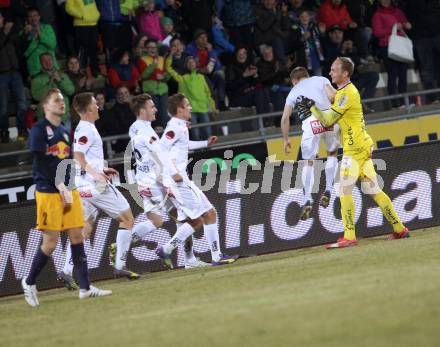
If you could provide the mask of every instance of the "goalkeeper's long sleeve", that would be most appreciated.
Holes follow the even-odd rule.
[[[316,106],[312,106],[310,109],[317,119],[321,122],[324,127],[329,127],[336,123],[342,116],[342,115],[332,109],[327,110],[323,111],[318,109]]]

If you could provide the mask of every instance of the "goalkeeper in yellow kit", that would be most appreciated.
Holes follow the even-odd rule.
[[[362,191],[371,195],[385,216],[392,226],[394,231],[391,235],[392,240],[409,237],[409,231],[401,222],[395,210],[389,197],[383,192],[379,186],[371,157],[374,143],[366,131],[359,91],[351,82],[350,78],[354,69],[354,65],[350,58],[340,57],[333,62],[330,73],[333,82],[338,87],[333,105],[330,110],[322,111],[318,109],[310,99],[304,100],[302,105],[297,105],[299,113],[303,112],[306,117],[312,114],[327,128],[338,122],[340,127],[343,146],[343,156],[340,171],[340,192],[341,212],[344,229],[344,235],[335,243],[328,245],[327,248],[339,248],[357,245],[355,230],[355,206],[352,194],[353,188],[359,178],[362,182]]]

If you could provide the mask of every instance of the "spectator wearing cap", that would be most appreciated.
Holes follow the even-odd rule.
[[[251,0],[223,0],[221,8],[221,18],[223,18],[224,24],[228,30],[231,43],[235,46],[240,45],[246,45],[250,46],[253,41],[253,28],[255,19]]]
[[[198,71],[208,77],[211,84],[215,92],[217,101],[218,101],[220,110],[226,109],[225,100],[225,78],[222,70],[222,66],[219,59],[217,51],[213,47],[213,46],[208,40],[208,35],[206,31],[198,28],[194,34],[194,41],[188,44],[186,48],[186,53],[191,56],[195,57]]]
[[[130,59],[129,50],[120,49],[115,51],[112,58],[113,62],[108,70],[108,79],[109,85],[111,89],[111,95],[113,95],[116,89],[121,86],[125,86],[129,89],[131,93],[135,93],[140,90],[139,85],[139,79],[140,75],[138,70],[135,65],[131,63]]]
[[[57,88],[62,92],[65,102],[65,112],[61,119],[68,130],[71,128],[70,107],[69,97],[73,95],[75,91],[75,87],[69,77],[56,68],[53,62],[53,56],[49,53],[44,53],[40,55],[40,63],[43,70],[31,80],[31,94],[34,100],[40,102],[44,97],[49,89]],[[43,117],[43,111],[40,107],[37,114],[39,118]]]
[[[148,38],[154,40],[158,42],[162,41],[165,37],[160,24],[160,19],[159,12],[155,10],[155,5],[154,0],[143,0],[142,4],[136,17],[138,28],[140,33],[148,36]]]
[[[88,92],[93,90],[95,81],[92,76],[88,76],[85,70],[81,68],[80,63],[78,57],[74,56],[70,56],[67,60],[66,65],[66,71],[65,71],[67,75],[73,83],[75,87],[74,95],[81,92]]]
[[[171,18],[167,17],[161,17],[160,19],[160,23],[162,31],[163,37],[164,37],[162,41],[161,40],[161,45],[165,45],[165,46],[169,47],[171,39],[174,37],[178,35],[176,31],[175,33],[173,22]]]
[[[52,27],[48,24],[42,23],[40,20],[40,14],[37,8],[29,8],[27,11],[27,18],[26,25],[20,33],[20,38],[25,49],[23,53],[26,59],[27,71],[30,76],[35,76],[41,71],[40,58],[40,54],[47,52],[52,55],[55,67],[58,68],[58,64],[55,58],[55,54],[57,43],[55,33]]]
[[[199,73],[196,68],[197,67],[195,58],[191,56],[186,57],[185,61],[186,71],[184,74],[180,74],[173,69],[172,64],[174,49],[172,49],[169,56],[166,61],[167,72],[178,82],[178,92],[183,94],[187,97],[191,104],[192,110],[192,124],[206,123],[210,121],[208,112],[211,110],[213,112],[217,112],[215,102],[212,97],[210,89],[204,75]],[[191,135],[194,140],[199,140],[208,138],[212,132],[210,127],[204,127],[191,129]]]
[[[362,64],[361,61],[361,57],[358,52],[356,47],[351,39],[344,39],[344,32],[337,24],[328,31],[329,39],[324,43],[325,59],[324,76],[328,76],[331,65],[337,57],[350,57],[355,64],[355,70],[350,80],[353,82],[360,92],[362,100],[372,98],[375,96],[376,87],[379,80],[379,74],[375,71],[363,71],[361,68]],[[367,109],[364,105],[364,110],[368,110]]]
[[[387,86],[388,94],[391,95],[398,93],[403,93],[407,92],[407,74],[408,64],[388,58],[388,45],[393,26],[396,25],[399,31],[410,30],[412,26],[407,19],[404,13],[398,8],[391,3],[391,0],[379,0],[379,5],[372,18],[373,34],[379,39],[379,55],[383,60],[388,76]],[[392,106],[396,108],[403,106],[401,100],[395,99],[392,102]]]
[[[104,44],[108,58],[113,54],[115,50],[122,49],[129,50],[131,47],[132,37],[132,33],[129,16],[121,14],[121,0],[97,0],[97,6],[100,13],[100,28],[103,38]]]
[[[368,35],[364,35],[363,31],[359,28],[359,24],[355,21],[352,18],[345,3],[340,0],[326,0],[321,6],[317,15],[317,20],[320,26],[324,26],[328,30],[333,26],[337,25],[345,31],[346,38],[349,38],[356,42],[361,49],[362,56],[366,58],[368,43]]]
[[[98,27],[97,25],[100,15],[94,0],[85,1],[81,0],[66,0],[66,11],[74,20],[75,41],[80,51],[78,55],[81,59],[81,64],[83,68],[89,64],[93,75],[98,76],[100,72],[99,68],[97,44],[98,38]]]
[[[179,33],[180,35],[185,36],[187,30],[187,26],[183,19],[182,14],[182,1],[176,0],[166,0],[166,6],[162,9],[164,16],[169,17],[173,22],[173,26],[175,31]]]
[[[269,107],[270,101],[267,87],[262,84],[259,78],[259,74],[253,58],[246,48],[240,46],[236,51],[233,61],[226,69],[226,84],[231,107],[246,107],[255,106],[258,113],[267,113],[271,111]]]
[[[9,92],[14,98],[16,109],[17,128],[19,136],[24,138],[27,134],[25,120],[25,113],[27,108],[24,88],[21,74],[19,70],[19,66],[18,55],[16,49],[18,42],[18,31],[14,22],[6,20],[0,11],[0,141],[3,143],[9,142],[8,101]]]
[[[141,76],[142,86],[142,91],[151,95],[158,110],[158,116],[155,124],[163,127],[164,129],[169,119],[167,110],[168,92],[168,87],[167,83],[170,77],[166,70],[165,61],[163,57],[158,55],[158,46],[156,41],[152,40],[148,40],[146,43],[147,54],[138,59],[137,66]]]

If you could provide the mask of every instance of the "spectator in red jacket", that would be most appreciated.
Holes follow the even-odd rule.
[[[125,86],[132,92],[139,92],[139,72],[135,65],[130,62],[129,50],[117,50],[113,56],[113,63],[108,71],[108,80],[109,84],[112,89],[112,96],[117,88],[121,86]]]
[[[391,4],[391,0],[379,0],[379,5],[372,19],[373,34],[379,39],[379,55],[383,60],[388,76],[387,88],[389,95],[396,94],[396,92],[403,93],[407,92],[407,74],[408,64],[396,61],[392,59],[388,58],[388,45],[393,26],[397,24],[397,29],[401,31],[406,30],[410,30],[412,27],[405,15],[399,8]],[[402,104],[400,100],[393,100],[392,105],[394,107],[400,107]]]
[[[338,25],[341,29],[346,30],[349,28],[354,29],[358,26],[356,22],[353,21],[351,17],[345,4],[342,4],[342,0],[326,0],[321,6],[318,12],[317,17],[317,22],[325,25],[327,30],[336,25]]]

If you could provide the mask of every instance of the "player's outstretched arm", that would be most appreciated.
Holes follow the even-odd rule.
[[[336,123],[342,116],[342,115],[332,109],[327,110],[323,111],[318,109],[316,106],[312,106],[310,110],[311,110],[314,116],[321,122],[324,127],[329,127]]]

